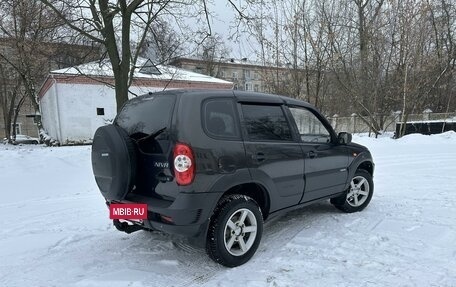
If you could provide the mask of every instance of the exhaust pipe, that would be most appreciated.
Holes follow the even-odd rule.
[[[128,234],[144,229],[140,226],[138,225],[131,225],[126,222],[121,222],[117,219],[114,219],[113,222],[114,226],[120,231],[122,231]]]

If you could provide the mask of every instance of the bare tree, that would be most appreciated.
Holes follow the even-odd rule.
[[[166,15],[170,19],[179,20],[185,8],[186,15],[203,16],[208,17],[208,12],[205,0],[119,0],[115,1],[103,0],[63,0],[56,3],[51,0],[39,0],[51,8],[70,28],[104,47],[109,58],[114,76],[117,109],[120,110],[124,102],[128,101],[129,88],[133,80],[133,75],[136,68],[136,62],[152,25],[159,24],[159,18]],[[70,11],[73,15],[67,16],[61,11]]]
[[[206,38],[199,46],[197,50],[197,56],[203,60],[204,65],[203,69],[207,75],[218,77],[220,72],[220,65],[222,61],[228,56],[229,50],[226,45],[221,36],[217,33]]]
[[[0,63],[0,106],[2,113],[3,117],[4,129],[5,136],[9,144],[15,141],[16,135],[16,131],[17,119],[20,109],[23,104],[25,100],[26,95],[22,93],[21,88],[21,78],[17,77],[15,78],[17,82],[12,82],[9,73],[15,73]]]
[[[265,65],[277,67],[274,76],[267,80],[274,85],[274,90],[291,96],[303,98],[316,105],[328,114],[338,113],[348,115],[356,113],[369,125],[372,132],[379,134],[388,124],[385,119],[394,111],[403,110],[402,116],[406,119],[408,114],[430,108],[435,111],[451,111],[456,105],[454,101],[454,70],[456,53],[453,45],[456,22],[456,4],[454,0],[431,1],[427,0],[386,1],[382,0],[293,0],[275,1],[264,0],[249,3],[251,7],[241,6],[244,26],[258,43],[257,55]],[[282,81],[286,82],[285,90],[278,84]]]
[[[157,18],[156,24],[149,27],[149,31],[144,41],[141,49],[140,56],[152,60],[156,64],[161,64],[166,63],[175,58],[181,56],[186,53],[184,48],[184,44],[187,40],[180,35],[168,22],[160,18]]]
[[[438,76],[433,83],[428,92],[435,95],[430,100],[438,103],[438,108],[444,110],[448,115],[453,101],[453,107],[455,90],[454,80],[456,63],[456,53],[454,40],[455,34],[454,28],[456,23],[456,6],[454,1],[449,0],[431,1],[427,0],[427,4],[429,5],[430,15],[434,38],[436,52],[435,57],[436,59],[434,68],[435,66],[437,68]],[[441,89],[441,83],[445,83]]]
[[[1,19],[0,24],[0,34],[2,41],[0,52],[0,60],[3,66],[3,74],[6,68],[9,72],[2,75],[4,85],[3,98],[2,102],[5,106],[9,106],[9,111],[4,110],[5,135],[9,138],[11,130],[9,128],[10,124],[16,125],[17,118],[21,107],[27,98],[33,106],[35,111],[39,111],[38,103],[35,98],[36,94],[36,88],[45,76],[47,72],[45,67],[47,66],[46,56],[43,57],[41,53],[47,54],[49,51],[48,47],[43,47],[42,43],[47,40],[55,39],[56,31],[63,24],[56,21],[49,9],[45,9],[45,6],[36,1],[14,0],[11,1],[1,0],[0,5],[1,10],[0,15]],[[39,122],[37,127],[42,128]],[[13,137],[15,134],[15,130],[13,130]]]
[[[272,70],[265,69],[267,75],[263,75],[267,80],[269,91],[307,100],[320,108],[324,107],[325,98],[329,85],[326,79],[330,55],[329,50],[328,37],[321,10],[326,11],[326,1],[286,0],[288,1],[262,1],[263,5],[252,10],[252,15],[260,15],[255,18],[252,17],[250,21],[254,23],[251,27],[250,31],[255,37],[261,49],[257,55],[265,66],[273,66]]]
[[[91,47],[74,45],[84,43],[80,37],[65,27],[63,21],[55,16],[54,12],[38,0],[0,0],[0,35],[1,39],[0,48],[0,65],[9,72],[3,76],[6,92],[2,93],[2,102],[8,105],[12,104],[16,105],[14,117],[11,113],[4,113],[5,126],[9,126],[8,120],[17,120],[20,109],[23,103],[31,103],[35,113],[40,112],[36,96],[38,88],[51,68],[66,66],[70,64],[77,64],[85,60],[88,55],[96,54]],[[39,132],[44,132],[40,121],[37,121]],[[19,94],[26,96],[24,97],[14,96]],[[8,136],[10,131],[5,131]]]

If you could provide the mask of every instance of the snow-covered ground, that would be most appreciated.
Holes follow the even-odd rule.
[[[229,269],[213,263],[202,250],[187,245],[184,240],[164,234],[141,231],[128,235],[115,230],[108,218],[108,212],[92,176],[89,146],[51,148],[36,146],[0,146],[0,286],[226,286],[456,286],[456,132],[432,136],[410,135],[398,140],[355,136],[354,141],[369,146],[376,162],[375,183],[375,194],[369,207],[361,213],[344,214],[324,202],[293,212],[267,223],[260,247],[251,261],[240,267]]]

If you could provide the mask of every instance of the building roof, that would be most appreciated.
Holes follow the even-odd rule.
[[[223,57],[219,59],[214,59],[214,63],[223,64],[227,66],[245,67],[263,69],[289,69],[288,65],[280,65],[278,66],[272,63],[264,63],[250,60],[246,58],[239,59]],[[177,64],[185,62],[188,63],[204,63],[208,61],[197,57],[177,57],[172,60],[170,64]]]
[[[143,58],[138,58],[134,75],[134,79],[146,79],[168,81],[204,82],[223,84],[234,84],[231,82],[201,74],[168,65],[154,65],[150,60]],[[111,67],[111,63],[107,60],[97,61],[87,63],[77,66],[51,71],[50,74],[57,75],[84,75],[90,77],[113,77],[113,72]]]
[[[132,83],[132,86],[143,87],[157,87],[165,89],[209,89],[213,88],[218,89],[232,89],[234,84],[231,82],[168,65],[154,65],[149,59],[139,58],[136,67]],[[39,90],[38,95],[39,101],[55,83],[72,84],[107,85],[114,87],[114,77],[110,62],[106,60],[91,62],[77,66],[51,71]]]

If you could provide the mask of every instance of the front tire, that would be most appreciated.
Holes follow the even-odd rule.
[[[356,172],[350,182],[350,186],[346,194],[340,197],[334,198],[331,199],[331,203],[337,208],[342,211],[349,213],[357,212],[363,210],[370,202],[373,195],[374,186],[371,174],[365,170],[359,168]]]
[[[206,246],[206,251],[211,259],[218,263],[228,267],[235,267],[243,264],[249,260],[255,253],[259,245],[261,239],[263,228],[263,219],[261,211],[257,203],[251,198],[247,196],[235,194],[226,196],[221,199],[214,211],[209,228]]]

